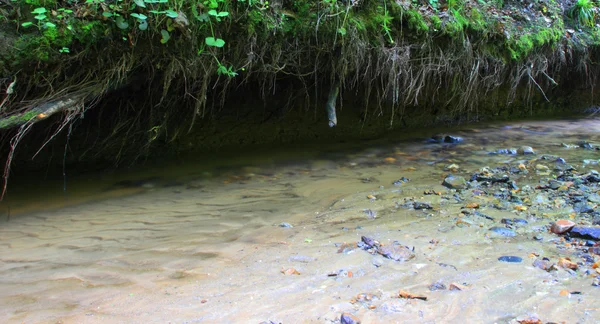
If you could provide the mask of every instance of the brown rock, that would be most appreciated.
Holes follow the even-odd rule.
[[[566,258],[559,258],[558,265],[561,267],[570,269],[575,270],[577,270],[578,266],[577,264],[571,261]]]
[[[359,319],[355,316],[349,313],[345,313],[347,312],[343,313],[342,314],[340,320],[341,323],[344,324],[359,324],[361,323]]]
[[[553,223],[551,227],[551,231],[556,234],[563,234],[567,232],[573,228],[576,224],[574,222],[567,220],[562,219]]]

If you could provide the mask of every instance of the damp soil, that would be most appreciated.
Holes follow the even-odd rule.
[[[339,323],[342,312],[351,313],[366,323],[503,323],[530,316],[546,322],[595,323],[600,317],[600,287],[592,286],[593,269],[545,271],[532,265],[537,257],[578,259],[560,236],[549,232],[549,224],[560,218],[579,220],[568,205],[523,203],[524,208],[496,208],[501,199],[474,189],[456,191],[441,185],[448,173],[467,178],[484,167],[527,165],[528,171],[513,178],[520,188],[545,183],[554,176],[536,164],[552,165],[539,159],[544,155],[560,156],[583,173],[598,168],[599,151],[577,147],[579,141],[600,143],[600,119],[589,118],[581,120],[524,122],[504,124],[466,126],[449,132],[464,139],[460,144],[429,142],[422,135],[340,146],[289,148],[270,152],[230,154],[227,158],[200,156],[181,162],[69,178],[66,184],[62,180],[39,182],[14,180],[7,199],[1,203],[0,232],[0,323],[261,323]],[[403,247],[415,256],[397,261],[358,244],[364,235],[385,247]],[[490,228],[503,226],[502,219],[525,219],[528,224],[511,228],[516,236],[496,235]],[[532,146],[536,155],[488,154],[495,150]],[[478,212],[490,217],[465,216],[465,207],[479,205]],[[400,290],[427,298],[423,299],[398,298]],[[519,257],[522,262],[501,262],[503,256]],[[415,200],[432,208],[407,208]]]

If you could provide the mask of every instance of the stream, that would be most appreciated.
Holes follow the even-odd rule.
[[[418,133],[338,145],[314,145],[190,157],[176,162],[144,165],[133,169],[91,174],[45,180],[35,176],[11,179],[8,196],[0,205],[0,323],[349,323],[358,319],[363,323],[598,323],[600,319],[600,254],[595,238],[551,232],[552,223],[561,219],[594,229],[600,220],[596,207],[600,200],[596,169],[600,172],[600,118],[581,119],[468,125],[445,131],[451,137],[444,142],[428,139],[434,133]]]

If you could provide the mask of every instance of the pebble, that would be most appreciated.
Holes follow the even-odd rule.
[[[444,284],[440,282],[436,282],[429,286],[429,290],[432,291],[442,290],[446,290],[447,288]]]
[[[355,316],[349,313],[345,313],[347,312],[341,314],[340,320],[341,324],[359,324],[361,323],[359,319]]]
[[[532,147],[528,146],[521,146],[517,151],[517,153],[522,155],[535,154],[535,153]]]
[[[549,272],[553,270],[557,270],[556,265],[547,260],[542,260],[538,259],[533,262],[533,266]]]
[[[467,287],[463,285],[456,283],[451,283],[449,287],[449,290],[454,291],[459,291],[466,290]]]
[[[459,166],[456,164],[451,164],[445,167],[446,172],[447,171],[455,172],[459,170]]]
[[[573,221],[561,219],[553,223],[551,227],[551,232],[557,234],[563,234],[567,232],[573,228],[576,224]]]
[[[512,230],[502,227],[493,227],[489,230],[497,234],[507,237],[512,237],[516,236],[516,232]]]
[[[444,180],[442,184],[444,186],[450,189],[466,189],[467,185],[465,178],[458,176],[448,175]]]
[[[513,263],[518,263],[522,262],[522,258],[517,256],[502,256],[498,258],[499,261]]]
[[[282,222],[279,226],[279,227],[286,228],[292,228],[294,227],[290,224],[286,222]]]

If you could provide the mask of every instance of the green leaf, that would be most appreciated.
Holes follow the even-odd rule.
[[[208,13],[209,15],[216,16],[218,15],[216,10],[209,10]]]
[[[109,12],[104,12],[103,11],[102,16],[109,18],[113,16],[113,14]]]
[[[22,22],[22,27],[27,27],[33,25],[33,23],[31,22],[24,22],[23,24]]]
[[[39,8],[34,9],[31,13],[34,14],[39,15],[43,14],[47,12],[46,8],[41,7]]]
[[[224,46],[225,45],[225,41],[223,39],[211,37],[206,37],[205,40],[206,45],[220,48]]]
[[[168,17],[173,18],[177,18],[179,16],[178,13],[172,10],[167,10],[164,12]]]
[[[162,40],[161,38],[161,43],[164,44],[168,42],[170,38],[170,34],[167,32],[169,31],[167,31],[163,29],[162,31],[161,29]]]
[[[225,17],[229,15],[229,12],[220,12],[216,15],[219,17]]]
[[[47,28],[55,28],[56,26],[55,24],[50,22],[46,22],[45,25]]]
[[[155,14],[161,14],[165,13],[165,11],[151,10],[148,12]]]
[[[34,18],[41,21],[42,20],[44,20],[48,17],[44,14],[39,14],[41,15],[36,15]]]
[[[343,36],[347,35],[346,34],[346,29],[343,27],[342,27],[338,29],[338,33]]]
[[[146,8],[145,1],[143,0],[134,0],[135,4],[140,7],[145,8]]]
[[[132,13],[131,16],[140,20],[146,20],[147,18],[148,17],[142,14],[136,13]]]
[[[148,29],[148,24],[147,20],[143,20],[139,22],[138,28],[143,31]]]
[[[116,18],[115,22],[118,28],[123,29],[123,30],[128,28],[129,26],[128,22],[126,22],[122,16],[120,16]]]

